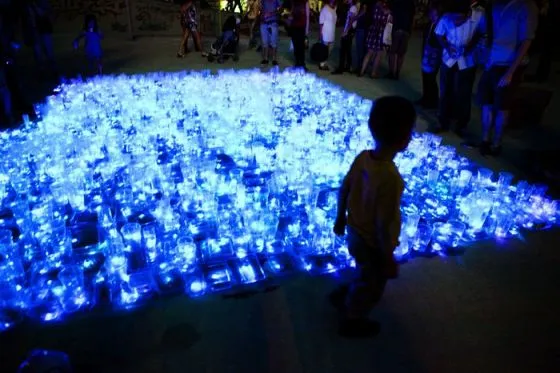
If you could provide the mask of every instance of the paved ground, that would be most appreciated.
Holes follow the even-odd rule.
[[[403,266],[398,280],[389,283],[385,298],[373,314],[383,325],[382,333],[375,339],[363,341],[349,341],[338,338],[335,329],[336,314],[326,305],[324,296],[334,285],[335,280],[324,278],[294,278],[273,291],[242,299],[207,298],[195,301],[182,297],[156,302],[149,307],[130,314],[92,315],[65,324],[40,328],[28,326],[0,335],[0,371],[13,372],[16,365],[31,347],[57,348],[69,353],[79,372],[259,372],[282,373],[318,372],[325,373],[422,372],[463,373],[549,373],[560,372],[560,300],[558,289],[560,282],[560,231],[527,234],[524,241],[482,242],[467,250],[465,255],[453,258],[417,259]],[[146,39],[131,42],[115,39],[106,41],[107,71],[131,73],[148,71],[209,68],[204,59],[194,53],[181,61],[174,57],[177,38]],[[508,150],[505,159],[496,161],[479,158],[475,152],[461,149],[478,162],[497,169],[510,169],[522,176],[523,171],[515,162],[525,150],[538,146],[554,146],[558,105],[553,105],[540,128],[513,132],[507,142]],[[349,76],[338,76],[332,79],[335,83],[370,98],[389,93],[398,93],[410,98],[416,98],[419,90],[418,57],[419,42],[416,38],[411,45],[412,52],[400,82],[377,81]],[[57,37],[58,53],[62,65],[69,70],[75,69],[79,56],[72,53],[69,36]],[[229,61],[223,67],[253,67],[260,60],[254,51],[246,51],[236,65]],[[419,126],[421,130],[433,117],[433,113],[423,113]],[[290,65],[289,53],[285,51],[280,59],[281,65]],[[456,145],[460,140],[450,135],[444,141]],[[329,79],[331,75],[312,71]],[[473,120],[473,133],[478,124]]]

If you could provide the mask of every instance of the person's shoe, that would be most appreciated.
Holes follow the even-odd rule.
[[[262,65],[260,66],[266,67],[264,66],[268,66],[269,62],[268,60],[263,60],[265,59],[261,60],[260,64]]]
[[[329,292],[328,299],[329,301],[332,306],[339,311],[343,311],[345,308],[345,303],[350,287],[348,283],[337,288],[330,293]]]
[[[330,73],[333,75],[342,75],[344,71],[340,69],[339,70],[338,68]]]
[[[486,156],[491,154],[491,146],[490,142],[486,141],[482,141],[479,148],[480,153],[482,156]]]
[[[347,338],[367,338],[376,336],[380,331],[380,325],[378,322],[367,319],[345,319],[340,322],[338,333],[341,336]]]
[[[272,66],[278,66],[278,62],[275,60],[272,61]]]
[[[262,46],[260,45],[256,48],[256,52],[260,53],[262,50]]]
[[[328,71],[330,70],[328,66],[329,65],[324,64],[320,64],[319,67],[320,70],[324,71]]]
[[[490,151],[490,155],[496,157],[500,156],[502,151],[502,146],[500,145],[496,146],[491,146]]]
[[[180,53],[177,53],[176,57],[177,55],[177,58],[184,58],[185,55]]]

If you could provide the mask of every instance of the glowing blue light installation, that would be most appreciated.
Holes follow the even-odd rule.
[[[373,146],[366,124],[371,102],[314,77],[293,72],[266,75],[256,71],[228,72],[211,75],[204,73],[180,73],[96,78],[87,82],[65,84],[40,109],[40,120],[19,130],[0,134],[0,197],[2,204],[0,227],[0,330],[9,328],[23,317],[46,321],[59,320],[65,316],[103,303],[122,308],[131,308],[161,294],[183,292],[192,297],[256,284],[297,271],[329,273],[354,265],[343,240],[333,236],[331,228],[336,208],[336,189],[354,157],[362,149]],[[521,182],[513,187],[511,175],[477,168],[434,135],[416,134],[407,151],[396,158],[407,184],[403,202],[403,234],[396,255],[403,260],[411,253],[444,253],[458,250],[474,238],[514,236],[520,228],[541,228],[558,223],[557,203],[545,197],[546,188]]]

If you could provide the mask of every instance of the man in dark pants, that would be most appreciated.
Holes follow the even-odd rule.
[[[351,72],[352,66],[352,41],[357,23],[356,19],[358,15],[357,0],[346,0],[346,3],[350,6],[348,10],[345,24],[340,43],[339,62],[338,68],[331,74],[341,74],[346,71]]]
[[[393,30],[391,46],[388,53],[389,67],[389,73],[386,78],[397,80],[399,79],[400,73],[404,62],[404,58],[407,52],[409,39],[411,35],[414,21],[415,9],[415,4],[414,0],[394,0],[391,4],[391,9],[393,17]]]
[[[370,0],[361,0],[360,5],[359,12],[357,18],[357,22],[355,32],[355,43],[356,57],[354,61],[353,67],[355,72],[360,72],[364,58],[366,53],[366,48],[365,44],[368,31],[371,24],[371,13],[374,3]]]
[[[490,44],[488,63],[479,83],[478,91],[479,101],[482,107],[482,115],[483,135],[480,149],[481,155],[499,155],[501,151],[501,142],[504,129],[508,121],[508,115],[516,89],[521,80],[522,75],[527,62],[527,55],[536,31],[538,20],[538,10],[533,0],[494,0],[489,11],[490,16],[487,21]]]
[[[450,129],[452,120],[456,120],[455,133],[462,138],[471,117],[471,100],[473,86],[476,74],[476,66],[474,61],[473,50],[483,35],[483,12],[471,10],[469,1],[459,0],[449,5],[448,12],[441,17],[436,27],[435,32],[443,48],[440,78],[439,128],[429,128],[434,132],[446,131]]]
[[[536,73],[525,77],[525,81],[532,81],[540,83],[546,82],[550,75],[552,58],[554,49],[557,45],[554,40],[555,35],[555,25],[558,25],[560,21],[559,1],[554,1],[542,0],[537,2],[539,5],[539,18],[535,41],[537,45],[538,63]]]
[[[308,0],[292,0],[290,10],[290,35],[292,40],[294,52],[295,66],[297,68],[302,68],[306,71],[305,54],[305,43],[306,37],[309,31],[309,25],[310,9]]]

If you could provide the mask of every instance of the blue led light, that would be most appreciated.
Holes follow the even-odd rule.
[[[332,235],[339,183],[360,150],[374,146],[366,124],[372,103],[311,75],[294,72],[263,74],[257,71],[227,72],[217,74],[183,73],[99,77],[86,82],[65,83],[39,107],[40,119],[35,123],[26,122],[22,129],[0,133],[0,331],[11,327],[24,317],[51,322],[102,303],[129,310],[159,294],[182,292],[192,297],[259,284],[264,280],[303,271],[321,274],[356,266],[343,240]],[[402,203],[403,231],[395,256],[402,261],[414,254],[442,254],[459,251],[473,240],[489,237],[505,238],[517,235],[520,229],[542,228],[558,224],[557,203],[545,197],[546,187],[520,182],[512,186],[513,175],[480,169],[432,135],[415,134],[408,149],[395,160],[407,184]]]

